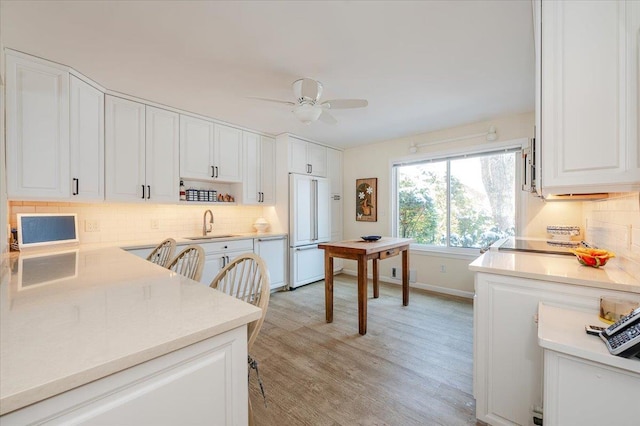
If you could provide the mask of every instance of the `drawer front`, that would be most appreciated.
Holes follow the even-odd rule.
[[[398,248],[393,248],[395,249],[391,249],[380,252],[380,259],[384,259],[396,256],[400,253],[400,249]]]
[[[204,243],[198,244],[204,249],[207,254],[218,252],[239,251],[253,252],[253,239],[244,239],[240,240],[235,240],[223,241],[208,243]]]

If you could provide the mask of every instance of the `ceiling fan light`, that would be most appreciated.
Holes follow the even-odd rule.
[[[322,113],[322,108],[317,107],[307,104],[303,104],[296,108],[292,111],[296,116],[299,120],[306,124],[308,124],[315,121],[319,118]]]

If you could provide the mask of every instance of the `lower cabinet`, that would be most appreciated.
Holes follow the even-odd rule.
[[[295,247],[290,248],[291,276],[289,286],[293,288],[316,281],[324,279],[324,250],[318,249],[316,244],[311,246]]]
[[[241,240],[234,240],[209,243],[204,243],[198,244],[205,250],[205,264],[200,282],[208,286],[222,268],[236,257],[241,254],[254,251],[253,244],[253,239],[243,239]]]
[[[246,324],[237,328],[71,390],[0,417],[0,423],[4,426],[34,424],[132,425],[246,425],[248,421],[247,346]]]
[[[474,321],[474,395],[476,399],[476,418],[491,425],[534,425],[533,412],[543,410],[543,349],[538,345],[537,328],[537,312],[540,301],[552,306],[571,308],[587,312],[599,312],[599,297],[607,295],[624,298],[624,292],[501,275],[477,273],[475,280]]]
[[[270,277],[270,287],[272,290],[284,287],[286,284],[286,258],[287,240],[285,236],[280,236],[276,237],[263,237],[254,239],[254,252],[264,260],[268,269]]]

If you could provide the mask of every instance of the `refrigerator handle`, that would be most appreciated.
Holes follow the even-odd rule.
[[[312,219],[313,235],[312,239],[317,241],[318,237],[318,180],[314,179],[312,182],[312,203],[313,201],[312,209],[313,215]]]

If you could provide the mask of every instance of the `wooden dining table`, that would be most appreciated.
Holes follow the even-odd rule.
[[[379,260],[390,258],[402,254],[402,306],[407,306],[409,302],[409,259],[408,252],[410,244],[414,240],[407,238],[401,238],[383,237],[377,241],[351,240],[318,244],[318,248],[325,250],[324,256],[325,260],[325,306],[327,323],[331,323],[333,319],[333,261],[334,257],[357,260],[358,306],[359,334],[365,335],[367,330],[367,260],[373,260],[373,298],[379,298]]]

